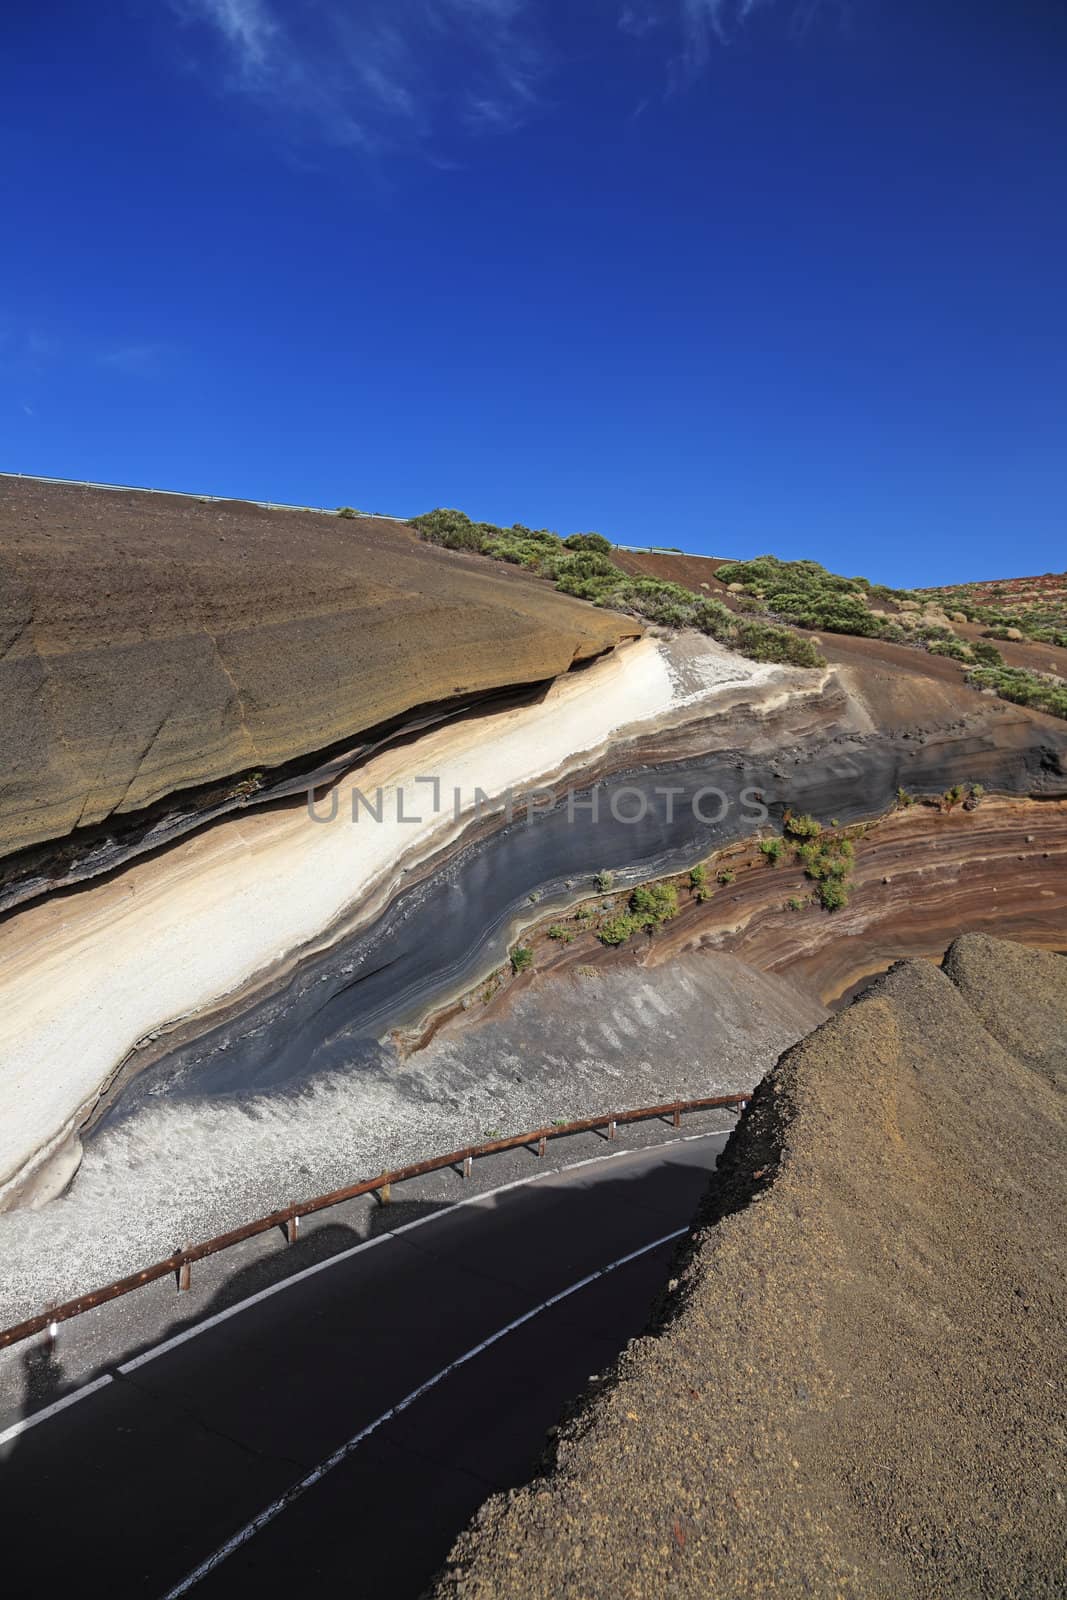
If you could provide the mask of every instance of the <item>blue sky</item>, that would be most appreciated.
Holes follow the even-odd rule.
[[[492,521],[518,521],[718,554],[799,554],[882,581],[923,583],[1064,568],[1067,509],[1067,8],[1056,0],[206,0],[13,0],[5,10],[0,307],[0,468],[407,514],[445,503]]]

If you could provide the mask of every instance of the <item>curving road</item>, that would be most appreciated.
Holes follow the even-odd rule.
[[[642,1327],[726,1135],[707,1134],[587,1163],[435,1212],[238,1303],[100,1377],[71,1404],[1,1435],[4,1591],[13,1595],[80,1589],[122,1596],[301,1595],[320,1585],[352,1597],[386,1591],[391,1600],[415,1600],[444,1558],[455,1535],[489,1493],[526,1480],[561,1409]]]

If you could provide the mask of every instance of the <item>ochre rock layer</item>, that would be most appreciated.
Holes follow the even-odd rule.
[[[170,792],[276,766],[388,721],[417,706],[545,680],[641,631],[634,620],[573,601],[512,567],[433,548],[393,521],[262,509],[251,504],[0,480],[0,856],[149,804]]]

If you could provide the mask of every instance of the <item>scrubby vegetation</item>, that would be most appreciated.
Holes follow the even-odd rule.
[[[624,944],[636,933],[643,930],[652,931],[675,916],[678,910],[677,888],[671,883],[655,883],[635,888],[630,897],[627,909],[611,916],[602,923],[598,931],[598,937],[603,944],[613,946]]]
[[[510,960],[513,972],[517,974],[533,966],[534,954],[532,948],[528,946],[518,945],[511,951]]]
[[[1067,683],[1055,676],[1038,673],[1019,668],[983,666],[974,669],[969,675],[969,682],[981,689],[991,689],[999,696],[1009,701],[1036,709],[1067,720]]]
[[[476,523],[458,510],[439,509],[412,519],[411,524],[422,538],[450,549],[470,551],[516,564],[554,582],[558,590],[598,605],[632,614],[654,623],[675,628],[694,628],[753,660],[817,668],[825,663],[814,642],[780,625],[735,614],[722,603],[660,579],[631,577],[610,560],[611,544],[598,533],[575,534],[564,540],[551,530],[536,530],[517,524],[505,529],[488,523]]]
[[[777,866],[785,854],[786,846],[784,839],[776,837],[759,841],[759,849],[770,865]]]
[[[994,638],[1022,638],[1030,642],[1067,646],[1067,574],[1045,574],[1039,577],[1014,579],[988,583],[972,583],[923,592],[923,600],[933,600],[958,612],[970,622],[985,625]]]
[[[902,627],[874,613],[868,602],[886,598],[911,601],[910,591],[893,590],[871,584],[866,578],[835,575],[814,561],[784,561],[772,556],[761,556],[751,561],[731,563],[720,568],[716,575],[727,586],[740,585],[743,593],[758,601],[767,612],[780,621],[823,631],[895,639],[907,643],[909,635]]]
[[[892,642],[924,646],[930,651],[965,663],[975,659],[991,665],[998,664],[999,652],[985,640],[969,646],[955,636],[951,623],[967,622],[986,626],[988,637],[1067,646],[1067,581],[1062,581],[1054,599],[1009,609],[998,602],[997,587],[1010,603],[1012,585],[997,586],[978,603],[975,585],[932,591],[915,591],[872,584],[866,578],[835,575],[814,561],[785,561],[765,555],[751,561],[730,563],[719,568],[717,578],[735,590],[740,602],[756,601],[763,612],[779,621],[822,631],[881,638]],[[895,612],[890,616],[880,603],[889,601]]]
[[[984,637],[972,643],[971,650],[976,661],[986,666],[1003,666],[1003,656],[992,641]]]

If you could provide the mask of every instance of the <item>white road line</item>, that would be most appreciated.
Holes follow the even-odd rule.
[[[682,1136],[635,1149],[619,1149],[545,1172],[538,1172],[454,1202],[441,1211],[430,1213],[358,1244],[288,1276],[164,1341],[117,1367],[117,1372],[126,1375],[268,1298],[365,1251],[429,1223],[444,1219],[457,1210],[488,1201],[513,1190],[569,1174],[586,1167],[622,1158],[630,1158],[660,1151],[684,1142],[727,1136],[730,1130],[713,1131]],[[105,1375],[73,1391],[54,1404],[19,1421],[0,1434],[0,1446],[112,1381],[111,1375]]]
[[[483,1340],[426,1381],[362,1429],[254,1518],[168,1593],[163,1600],[177,1600],[300,1498],[354,1452],[359,1445],[386,1423],[402,1413],[446,1378],[509,1334],[560,1302],[619,1268],[687,1233],[688,1225],[663,1236],[598,1269],[547,1299]]]
[[[81,1399],[109,1384],[113,1381],[111,1374],[105,1374],[55,1402],[46,1408],[12,1425],[0,1433],[0,1446],[19,1436],[30,1427],[55,1415]]]

